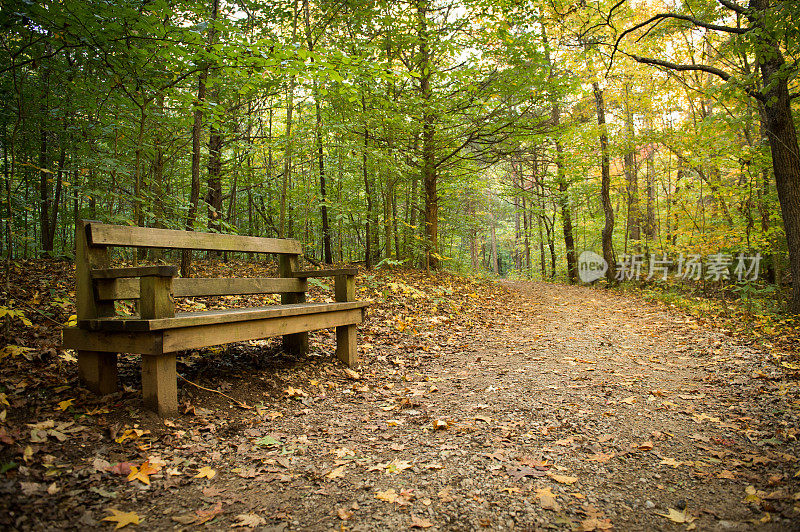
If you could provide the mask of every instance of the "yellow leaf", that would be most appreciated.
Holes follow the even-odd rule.
[[[342,465],[330,471],[326,476],[328,479],[343,478],[344,476],[344,470],[346,466]]]
[[[7,405],[5,406],[10,406],[10,404],[7,399],[7,397],[5,393],[0,393],[0,404]]]
[[[448,425],[446,421],[440,419],[436,419],[433,423],[433,428],[436,430],[443,430],[447,429]]]
[[[350,510],[348,510],[344,508],[339,508],[338,510],[337,508],[337,513],[338,517],[342,520],[347,520],[351,518],[353,516],[354,512]]]
[[[58,403],[58,409],[62,410],[63,411],[67,409],[69,407],[73,405],[74,401],[74,399],[67,399],[69,400],[65,400]]]
[[[560,475],[555,473],[549,472],[548,476],[557,482],[567,484],[572,484],[578,481],[578,478],[564,475]]]
[[[429,528],[434,525],[429,520],[412,515],[411,518],[412,519],[411,524],[411,528]]]
[[[206,478],[211,479],[216,476],[216,471],[208,466],[205,466],[200,468],[194,478]]]
[[[393,503],[397,501],[398,494],[397,496],[396,490],[392,489],[390,489],[383,491],[378,491],[375,496],[378,499],[386,502]]]
[[[133,440],[138,438],[150,432],[149,430],[133,429],[126,429],[123,434],[114,440],[118,443],[122,443],[129,439]]]
[[[106,509],[113,514],[102,519],[104,521],[117,522],[115,529],[120,529],[130,524],[139,525],[141,518],[134,512],[122,512],[112,508]]]
[[[535,489],[535,497],[539,502],[543,509],[552,510],[557,512],[561,509],[560,505],[556,500],[556,496],[552,492],[549,486],[548,487],[540,488]]]
[[[150,484],[149,476],[160,471],[161,467],[157,465],[152,465],[149,461],[145,461],[141,466],[131,466],[131,471],[126,479],[130,482],[138,480],[147,485]]]
[[[689,524],[696,519],[684,511],[680,511],[675,509],[669,508],[667,514],[657,513],[655,514],[669,519],[675,523],[682,524]]]
[[[676,468],[682,465],[684,463],[671,458],[664,458],[666,459],[662,459],[660,463],[663,465],[668,465],[673,467]]]
[[[344,372],[347,377],[353,380],[359,380],[361,379],[361,375],[357,372],[348,368],[344,368]]]
[[[386,465],[386,473],[393,473],[398,474],[407,469],[412,467],[411,463],[407,461],[394,460]]]
[[[619,401],[627,404],[633,404],[637,400],[636,396],[630,396],[626,398]]]

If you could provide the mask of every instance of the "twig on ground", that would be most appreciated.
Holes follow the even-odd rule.
[[[228,399],[234,403],[241,408],[246,409],[251,409],[253,408],[245,403],[239,401],[220,391],[208,388],[195,383],[178,374],[178,377],[187,383],[200,389],[206,391],[219,394]]]

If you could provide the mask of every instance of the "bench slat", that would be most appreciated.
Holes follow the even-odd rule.
[[[298,278],[321,277],[332,277],[340,275],[357,275],[358,271],[357,268],[344,268],[342,269],[312,270],[302,271],[296,271],[292,272],[292,277]]]
[[[125,267],[119,268],[90,269],[90,274],[93,279],[109,279],[132,278],[144,276],[175,277],[179,271],[179,267],[168,265],[157,265],[155,266]]]
[[[229,309],[179,313],[175,317],[146,320],[137,318],[102,318],[83,320],[79,320],[78,326],[83,329],[99,331],[119,331],[138,332],[153,331],[222,323],[233,323],[263,319],[315,314],[362,308],[368,306],[368,302],[359,301],[342,303],[301,303],[263,307],[254,307],[239,309]]]
[[[231,295],[270,294],[300,292],[305,290],[302,281],[292,278],[174,278],[173,283],[173,296],[178,297],[195,297]],[[97,280],[97,297],[100,301],[135,299],[139,299],[139,279],[119,279],[117,280]]]
[[[93,223],[88,223],[87,228],[89,241],[94,245],[174,249],[187,249],[213,251],[245,252],[290,254],[300,254],[302,250],[300,242],[293,240],[198,232]]]
[[[256,320],[234,323],[223,323],[192,327],[186,327],[163,330],[163,348],[165,352],[200,348],[208,346],[259,339],[267,337],[277,336],[342,326],[362,324],[364,311],[360,308],[327,312]]]
[[[155,355],[224,344],[342,326],[360,324],[363,320],[362,307],[327,312],[281,317],[270,317],[240,322],[216,323],[154,331],[94,331],[73,327],[63,329],[63,345],[67,348],[104,352],[127,353],[136,353],[146,356]]]

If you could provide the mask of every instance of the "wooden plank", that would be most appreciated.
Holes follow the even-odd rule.
[[[345,325],[336,327],[336,355],[339,360],[349,367],[354,368],[358,367],[359,363],[357,352],[357,340],[356,342],[357,329],[356,325]]]
[[[168,353],[162,356],[142,356],[142,386],[143,398],[146,405],[156,411],[163,417],[174,416],[178,412],[176,358],[175,353]]]
[[[155,319],[170,318],[175,316],[175,309],[174,300],[172,294],[172,277],[144,276],[140,278],[140,289],[139,310],[141,319],[151,320]]]
[[[159,355],[163,353],[162,344],[162,334],[158,332],[119,332],[89,331],[74,327],[63,328],[63,347],[85,351],[92,351],[122,353],[133,353],[153,355]]]
[[[285,335],[282,342],[284,350],[289,353],[296,354],[303,354],[307,352],[308,348],[308,332],[300,332],[298,333]],[[279,258],[279,273],[281,277],[291,278],[293,272],[298,270],[298,256],[282,255]],[[282,304],[291,304],[302,303],[306,301],[307,281],[302,279],[302,290],[294,293],[285,293],[281,295],[281,300]]]
[[[353,276],[349,275],[336,275],[334,283],[335,300],[338,302],[351,302],[355,300],[355,280]]]
[[[99,395],[105,395],[113,393],[117,391],[118,378],[117,369],[117,353],[80,350],[78,352],[78,365],[79,379],[82,384],[91,391]]]
[[[90,272],[92,278],[97,279],[107,279],[130,278],[145,276],[174,277],[177,276],[179,269],[177,266],[165,265],[155,265],[153,266],[130,267],[116,268],[92,269]]]
[[[78,319],[83,319],[114,316],[115,310],[113,302],[95,300],[95,292],[93,288],[90,270],[97,268],[106,268],[110,265],[106,248],[102,247],[98,248],[90,246],[87,240],[87,223],[80,219],[76,225],[75,245],[76,249],[76,306]]]
[[[300,242],[294,240],[266,238],[234,235],[163,229],[90,223],[88,226],[90,242],[94,245],[197,250],[239,252],[300,254],[302,250]]]
[[[233,323],[224,323],[202,326],[171,329],[163,332],[163,346],[165,351],[172,351],[192,349],[282,335],[287,335],[350,324],[358,324],[362,322],[362,308],[355,308],[346,310],[314,314],[256,320]]]
[[[173,283],[173,297],[194,297],[284,293],[302,291],[303,283],[300,279],[286,278],[174,278]],[[139,282],[135,279],[120,279],[118,280],[96,280],[96,289],[98,300],[116,300],[139,299]]]
[[[357,268],[346,268],[344,269],[312,270],[302,271],[293,271],[291,275],[293,277],[299,278],[320,277],[333,277],[343,275],[355,276],[358,272]]]
[[[227,309],[193,312],[177,313],[175,317],[154,319],[129,318],[131,319],[110,318],[78,321],[79,328],[95,331],[144,332],[222,323],[232,323],[263,319],[315,314],[341,310],[358,309],[368,306],[368,302],[358,301],[341,303],[301,303],[286,305],[278,305],[263,307],[252,307],[237,309]]]

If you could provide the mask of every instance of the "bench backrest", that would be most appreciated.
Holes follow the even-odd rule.
[[[78,319],[114,316],[114,300],[138,299],[140,292],[140,278],[118,278],[104,279],[92,278],[92,270],[109,268],[108,247],[181,249],[227,252],[263,253],[277,254],[279,258],[279,278],[175,278],[172,282],[172,292],[175,297],[191,297],[280,293],[282,297],[282,303],[298,302],[303,299],[308,285],[304,279],[292,278],[291,273],[296,270],[299,255],[302,251],[302,245],[297,240],[268,238],[104,224],[100,222],[82,220],[78,222],[76,229],[76,292]]]
[[[93,246],[114,246],[144,248],[182,249],[237,252],[284,254],[299,255],[303,249],[299,241],[288,239],[281,239],[175,230],[103,224],[98,222],[85,222],[87,241]]]

